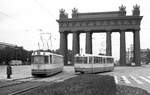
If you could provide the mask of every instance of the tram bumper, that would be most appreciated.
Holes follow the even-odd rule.
[[[32,69],[32,75],[39,75],[37,74],[41,75],[45,75],[46,74],[46,70],[45,69],[39,70],[41,69]]]
[[[93,73],[93,68],[75,68],[75,72],[88,73]]]

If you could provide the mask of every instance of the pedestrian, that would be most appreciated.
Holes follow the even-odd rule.
[[[10,79],[12,74],[12,69],[10,64],[8,64],[7,67],[7,79]]]

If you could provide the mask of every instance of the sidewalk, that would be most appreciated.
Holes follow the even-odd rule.
[[[32,75],[30,74],[28,75],[16,74],[11,75],[11,79],[7,79],[7,75],[6,74],[4,75],[0,75],[0,81],[10,80],[14,80],[23,78],[32,77]]]
[[[22,78],[31,77],[32,77],[31,72],[31,66],[12,66],[12,72],[11,79],[7,79],[6,68],[6,66],[0,66],[0,81],[5,80],[14,80]]]

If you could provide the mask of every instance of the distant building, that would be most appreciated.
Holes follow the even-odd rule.
[[[128,48],[126,52],[126,56],[127,64],[131,64],[133,61],[134,52],[133,51],[133,45],[131,45],[130,48]],[[145,64],[147,61],[147,54],[150,50],[150,49],[142,49],[140,50],[141,54],[141,64]]]
[[[18,46],[16,45],[7,43],[1,42],[0,43],[0,49],[4,49],[6,47],[10,47],[14,48]]]
[[[143,64],[147,63],[147,54],[149,53],[150,49],[141,49],[141,61]]]

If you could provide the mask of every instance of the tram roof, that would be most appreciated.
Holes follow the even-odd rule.
[[[64,57],[61,55],[49,52],[43,51],[35,51],[32,53],[32,56],[40,55],[43,56],[55,55],[57,56]]]
[[[111,56],[102,55],[90,54],[77,54],[74,56],[78,57],[76,56],[87,57],[105,57],[114,58]]]

